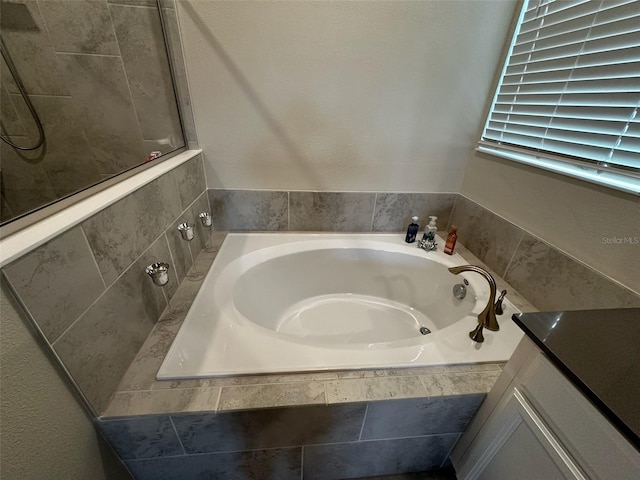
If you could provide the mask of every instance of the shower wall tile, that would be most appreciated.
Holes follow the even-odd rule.
[[[110,284],[181,214],[180,201],[174,178],[169,174],[157,179],[86,220],[82,224],[106,283]]]
[[[463,432],[485,398],[485,394],[466,395],[415,399],[406,399],[382,402],[373,402],[369,404],[368,410],[361,436],[361,440],[394,438],[449,433],[459,433]]]
[[[352,405],[317,406],[293,408],[276,408],[239,412],[212,414],[191,414],[171,417],[187,454],[229,451],[237,451],[311,444],[356,441],[360,432],[366,408],[365,404]]]
[[[111,4],[109,7],[128,80],[142,135],[145,140],[155,140],[172,145],[173,149],[183,145],[183,140],[170,69],[164,43],[157,40],[163,38],[160,16],[157,8],[143,8]]]
[[[92,304],[105,289],[104,285],[86,240],[80,228],[76,227],[66,232],[7,266],[4,272],[16,292],[49,341],[53,342],[67,329],[72,322]]]
[[[90,54],[119,55],[119,51],[106,1],[49,0],[39,2],[39,7],[47,26],[47,30],[55,50],[59,52],[66,52]]]
[[[452,446],[458,438],[458,434],[440,435],[339,444],[310,446],[304,448],[304,480],[337,480],[347,478],[370,477],[415,472],[420,472],[440,467],[445,460]]]
[[[503,276],[514,254],[523,235],[523,230],[463,196],[458,196],[451,218],[450,224],[458,226],[458,241],[476,255],[500,275]]]
[[[156,292],[160,289],[153,286],[148,278],[141,278],[142,273],[140,269],[144,262],[138,262],[126,271],[72,326],[65,334],[52,345],[83,392],[97,411],[102,411],[160,315],[166,305]]]
[[[19,136],[25,136],[27,132],[21,118],[18,113],[11,97],[8,92],[4,82],[0,86],[0,131],[3,135],[8,136],[18,135]],[[1,68],[5,71],[6,67],[3,59],[2,61]]]
[[[151,416],[147,417],[123,420],[105,421],[100,421],[98,425],[110,443],[118,453],[121,459],[147,458],[185,454],[182,448],[168,416]]]
[[[173,174],[176,181],[183,211],[187,209],[206,189],[202,155],[200,154],[187,162],[175,168]]]
[[[208,189],[208,195],[213,217],[213,225],[216,230],[225,231],[288,231],[288,192],[274,191],[228,190]]]
[[[290,192],[290,223],[289,230],[294,231],[335,231],[350,232],[371,231],[371,225],[374,207],[375,193],[337,192]]]
[[[94,156],[105,168],[104,173],[119,172],[142,163],[147,154],[143,149],[142,143],[143,139],[132,102],[121,58],[117,57],[90,55],[77,55],[57,53],[59,63],[63,68],[65,79],[68,83],[79,115],[85,122],[85,131]],[[96,95],[96,91],[100,91],[100,95]]]
[[[455,201],[458,195],[450,193],[378,193],[376,199],[372,230],[374,231],[397,232],[406,231],[412,216],[417,215],[422,230],[427,225],[430,215],[438,216],[438,228],[444,230],[448,224]]]
[[[245,452],[223,453],[193,456],[186,456],[126,461],[126,464],[137,480],[158,480],[215,479],[234,480],[257,479],[301,480],[301,469],[302,449],[298,447]]]
[[[525,235],[505,275],[505,280],[520,292],[540,310],[570,310],[629,307],[640,307],[640,297],[633,292],[617,284],[600,274],[529,234]]]
[[[94,158],[83,128],[84,124],[74,112],[73,100],[68,97],[42,96],[34,96],[31,101],[39,116],[46,134],[46,153],[41,149],[30,152],[20,153],[23,157],[39,163],[46,171],[57,198],[61,198],[69,194],[74,193],[100,181],[100,165]],[[29,126],[29,143],[35,145],[38,139],[37,129],[31,119],[31,115],[25,103],[19,95],[13,95],[13,100],[24,123]]]
[[[26,91],[32,95],[69,95],[68,82],[59,64],[36,0],[24,0],[19,2],[2,2],[2,37],[25,87]],[[10,93],[19,93],[14,82],[10,81],[6,83]]]

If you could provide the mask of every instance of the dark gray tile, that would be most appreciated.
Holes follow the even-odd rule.
[[[183,210],[187,209],[206,189],[203,165],[202,155],[198,155],[190,160],[175,168],[171,173],[174,177],[176,182]]]
[[[159,288],[152,285],[148,278],[140,278],[147,275],[140,271],[140,265],[136,264],[126,271],[70,329],[54,344],[54,348],[82,391],[97,411],[102,412],[146,338],[151,331],[163,309],[162,300],[157,293]]]
[[[25,0],[18,2],[2,2],[2,38],[20,75],[25,88],[29,94],[50,95],[69,95],[68,83],[59,64],[37,2],[33,0]],[[5,83],[5,79],[11,75],[3,67],[3,81],[11,93],[19,93],[13,80]]]
[[[510,261],[513,256],[524,233],[521,229],[463,196],[459,196],[454,206],[450,224],[458,226],[458,241],[462,244],[499,274],[503,276]]]
[[[341,479],[415,472],[419,472],[440,467],[458,437],[458,433],[430,436],[406,438],[391,440],[383,440],[327,445],[317,445],[304,448],[304,480],[337,480]]]
[[[504,279],[540,310],[572,310],[635,307],[640,307],[640,297],[633,292],[609,280],[595,271],[576,261],[554,248],[526,233],[505,275]]]
[[[371,224],[375,197],[375,193],[337,192],[290,192],[290,231],[335,231],[354,232],[371,231]]]
[[[449,223],[452,210],[457,194],[443,193],[377,193],[373,223],[373,231],[384,231],[395,232],[406,231],[412,216],[417,215],[422,231],[428,223],[430,214],[438,217],[438,224],[439,230],[445,230]]]
[[[353,441],[357,439],[361,428],[365,410],[365,404],[357,405],[323,406],[284,408],[227,413],[177,416],[173,417],[176,428],[187,453],[201,453],[227,451],[234,451],[333,442]]]
[[[143,163],[148,153],[143,149],[142,138],[121,58],[109,56],[65,54],[57,53],[57,59],[63,70],[79,115],[84,121],[84,129],[94,157],[106,168],[111,164],[115,171],[106,171],[103,173],[117,173]]]
[[[301,476],[301,448],[290,448],[288,449],[276,449],[247,452],[224,453],[203,455],[128,461],[127,465],[137,480],[203,480],[207,479],[224,480],[244,480],[248,479],[263,480],[299,480]]]
[[[102,1],[53,0],[39,2],[40,10],[47,25],[47,29],[53,45],[56,51],[91,54],[119,55],[119,51],[106,2]]]
[[[83,222],[84,229],[106,283],[110,284],[180,215],[180,203],[175,183],[170,176],[164,175],[110,206]]]
[[[3,135],[8,136],[16,135],[21,136],[25,136],[27,132],[26,131],[22,119],[19,115],[13,102],[13,100],[7,91],[4,81],[0,86],[0,131]],[[2,69],[7,69],[3,59],[1,66]]]
[[[123,420],[101,421],[97,423],[122,460],[132,459],[158,457],[176,455],[183,455],[184,453],[168,416],[150,416]]]
[[[213,225],[216,230],[225,231],[282,231],[288,229],[288,192],[271,191],[227,190],[209,189],[208,194],[213,217]]]
[[[4,269],[5,274],[21,299],[50,342],[55,341],[71,324],[81,314],[95,301],[105,288],[86,240],[80,228],[75,227],[17,260]]]
[[[373,402],[369,405],[361,439],[379,439],[449,433],[462,433],[486,396],[482,394],[478,394],[424,399],[411,399],[383,402]]]
[[[170,145],[174,149],[184,146],[177,107],[158,8],[142,8],[112,4],[108,7],[111,13],[128,81],[144,140],[155,140]]]

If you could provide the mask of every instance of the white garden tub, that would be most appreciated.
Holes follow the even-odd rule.
[[[507,361],[523,334],[509,318],[517,312],[507,300],[504,315],[498,317],[501,327],[499,332],[484,331],[485,343],[472,342],[467,333],[477,326],[477,314],[486,306],[489,290],[486,280],[474,272],[452,275],[446,268],[467,263],[461,256],[424,251],[404,242],[401,234],[257,234],[228,234],[158,373],[157,379],[179,379],[226,375],[418,366]],[[467,295],[462,301],[455,299],[451,290],[464,279],[468,280]],[[426,327],[432,333],[422,334],[421,327]]]

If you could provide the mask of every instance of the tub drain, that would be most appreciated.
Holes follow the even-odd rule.
[[[426,335],[431,333],[431,330],[428,328],[423,326],[422,328],[421,326],[419,330],[422,335]]]

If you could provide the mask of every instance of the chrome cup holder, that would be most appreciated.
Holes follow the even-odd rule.
[[[190,223],[180,223],[177,228],[181,235],[184,240],[189,241],[193,240],[194,236],[195,225]]]
[[[167,284],[169,280],[168,272],[169,268],[169,264],[159,262],[161,263],[154,263],[150,265],[145,268],[145,272],[151,277],[154,284],[158,286],[163,286]]]
[[[210,213],[206,212],[201,212],[198,216],[203,226],[207,227],[211,227],[212,225],[212,217]]]

